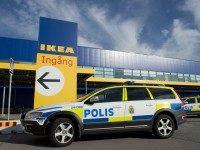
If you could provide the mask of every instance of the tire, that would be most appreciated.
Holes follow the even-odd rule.
[[[158,116],[155,121],[153,129],[154,134],[157,138],[164,139],[171,137],[173,134],[175,129],[175,125],[174,120],[168,115],[162,114]]]
[[[51,142],[54,146],[61,147],[67,146],[71,144],[74,141],[75,137],[74,125],[72,121],[70,119],[66,118],[60,118],[55,120],[50,128],[49,133],[49,138]]]

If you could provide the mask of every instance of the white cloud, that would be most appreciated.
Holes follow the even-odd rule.
[[[173,23],[173,28],[172,33],[170,38],[165,42],[160,50],[158,50],[158,55],[166,56],[170,57],[179,58],[191,59],[192,58],[198,60],[200,57],[200,33],[199,31],[195,29],[191,29],[184,25],[180,20],[176,19],[175,19]]]
[[[200,5],[200,1],[198,0],[186,0],[185,3],[181,8],[182,11],[188,11],[193,15],[196,26],[197,24],[197,29],[192,28],[188,27],[189,22],[188,24],[186,21],[186,23],[178,19],[174,19],[173,24],[171,35],[168,39],[163,45],[157,52],[157,54],[166,57],[180,58],[189,59],[200,60],[200,9],[199,11]]]
[[[200,0],[188,0],[184,3],[186,4],[181,8],[184,10],[191,12],[193,14],[195,21],[195,22],[200,30]]]
[[[102,46],[94,42],[90,41],[86,38],[81,36],[78,36],[78,46],[84,46],[89,47],[102,48]]]
[[[93,19],[93,21],[97,23],[102,29],[105,33],[109,35],[112,40],[110,41],[113,41],[114,49],[121,50],[131,51],[145,53],[149,53],[149,46],[145,44],[140,44],[139,41],[140,32],[142,31],[143,25],[142,21],[139,19],[128,19],[126,20],[124,19],[119,15],[113,18],[107,18],[107,11],[104,9],[94,7],[90,9],[88,13],[89,17]]]

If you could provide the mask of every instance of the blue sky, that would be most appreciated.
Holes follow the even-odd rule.
[[[78,44],[83,46],[100,47],[98,48],[121,50],[125,51],[169,57],[187,59],[200,60],[200,0],[1,0],[0,7],[0,36],[37,40],[38,34],[38,21],[40,16],[77,22],[79,27],[78,38]]]

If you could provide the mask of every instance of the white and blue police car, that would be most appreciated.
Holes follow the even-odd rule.
[[[50,106],[43,107],[33,110],[21,115],[21,122],[27,132],[37,135],[47,135],[54,146],[66,146],[73,142],[75,138],[78,138],[85,134],[92,133],[99,133],[107,131],[113,132],[114,131],[131,131],[133,130],[152,131],[155,136],[161,138],[167,138],[171,137],[174,131],[178,129],[178,125],[186,121],[185,112],[182,106],[182,102],[172,87],[150,86],[125,85],[121,86],[113,86],[97,90],[78,99],[77,102],[71,102]]]

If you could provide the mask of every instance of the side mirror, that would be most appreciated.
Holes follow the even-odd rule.
[[[91,98],[84,103],[87,104],[91,105],[99,101],[99,97],[97,96],[95,96]]]
[[[91,98],[90,101],[92,103],[98,102],[99,101],[99,97],[97,96],[95,96]]]

